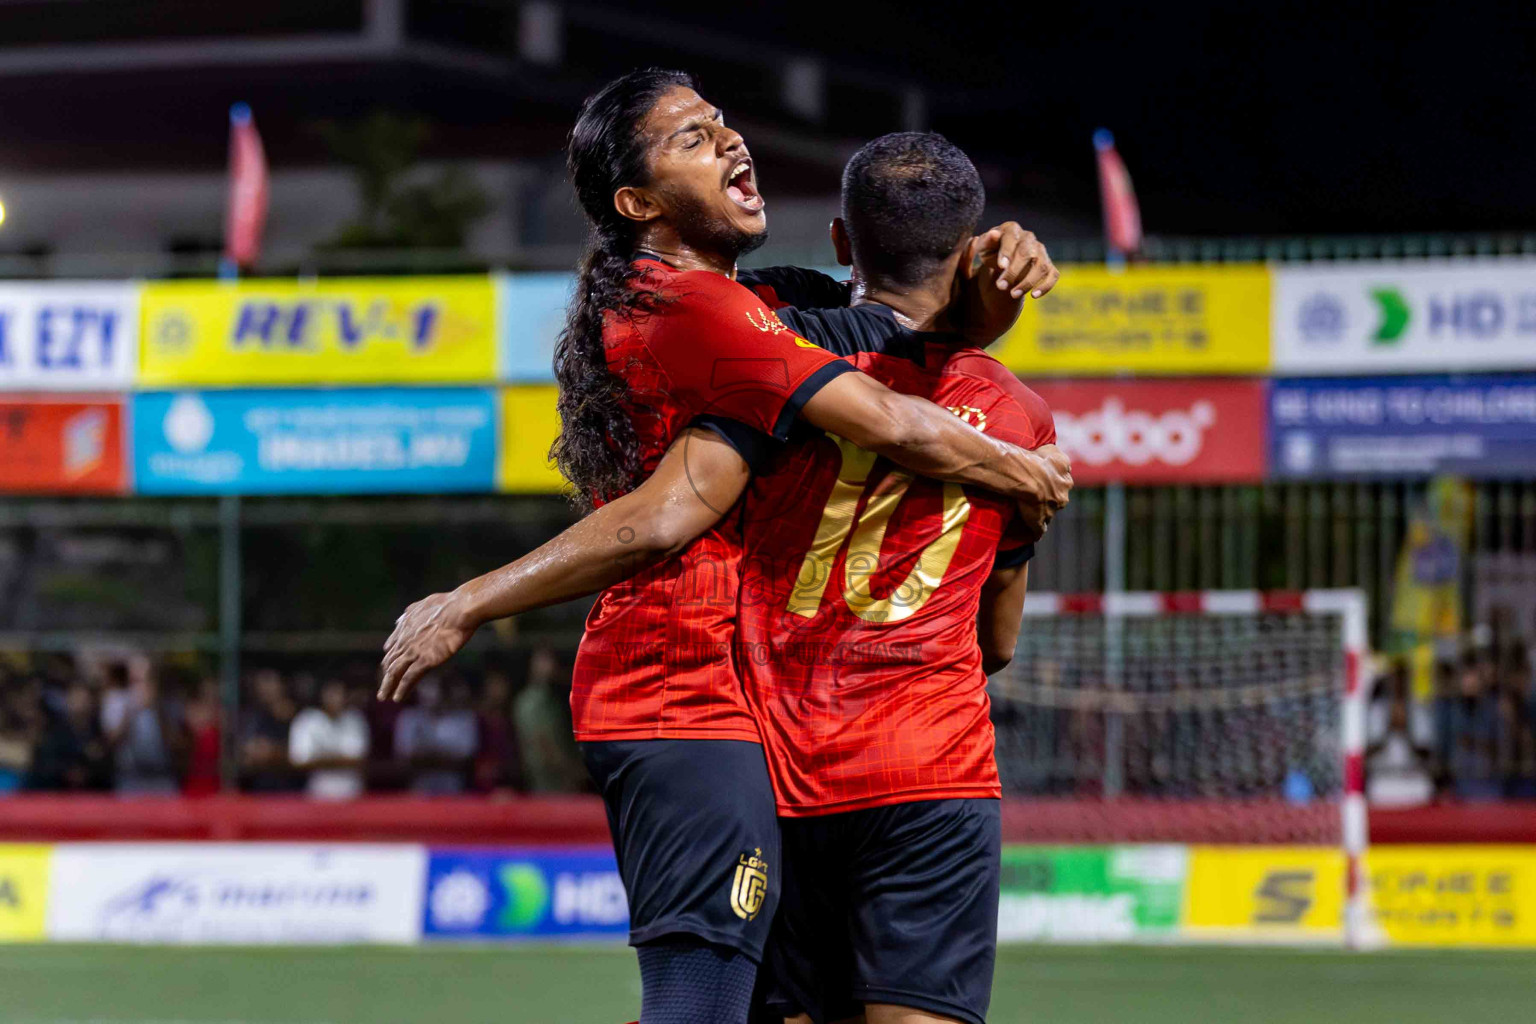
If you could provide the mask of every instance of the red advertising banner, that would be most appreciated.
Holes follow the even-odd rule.
[[[1074,480],[1081,484],[1098,484],[1117,480],[1129,483],[1227,483],[1262,481],[1266,465],[1266,386],[1261,380],[1207,379],[1162,380],[1026,381],[1053,409],[1060,447],[1072,457]]]
[[[67,401],[0,395],[0,493],[122,493],[125,489],[123,404],[117,399],[72,399]]]

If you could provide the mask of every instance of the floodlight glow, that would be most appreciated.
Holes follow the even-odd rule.
[[[0,226],[3,226],[6,218],[6,209],[3,201],[0,201]]]

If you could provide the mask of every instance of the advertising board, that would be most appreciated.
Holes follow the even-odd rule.
[[[1083,485],[1116,480],[1133,483],[1193,482],[1208,483],[1256,482],[1263,478],[1266,458],[1266,414],[1264,381],[1192,378],[1175,380],[1028,381],[1052,408],[1060,447],[1072,457],[1074,480]]]
[[[271,493],[368,493],[490,491],[495,477],[495,394],[487,389],[391,389],[154,392],[133,396],[133,449],[135,489],[144,494]]]
[[[139,285],[120,282],[0,282],[0,389],[57,390],[115,390],[128,387],[133,381],[137,358]]]
[[[0,395],[0,493],[121,493],[126,483],[123,404],[118,398],[55,397]]]
[[[1003,851],[999,919],[999,941],[1121,942],[1175,936],[1179,925],[1186,867],[1185,847],[1170,845],[1139,846],[1006,846]]]
[[[40,940],[44,937],[48,896],[51,851],[48,846],[37,844],[0,844],[0,942]]]
[[[278,944],[360,943],[408,943],[419,939],[422,883],[425,876],[425,851],[418,846],[354,844],[333,845],[202,843],[124,844],[65,844],[55,848],[48,919],[48,937],[63,941]]]
[[[422,916],[422,934],[428,938],[601,937],[626,938],[630,916],[624,890],[612,850],[543,848],[526,850],[434,849],[430,854]]]
[[[330,279],[310,282],[284,280],[152,282],[143,287],[141,383],[148,387],[196,385],[253,386],[277,384],[490,383],[496,374],[495,292],[489,276]]]
[[[1116,272],[1100,266],[1076,265],[1065,269],[1061,281],[1045,299],[1027,301],[1016,325],[989,351],[1031,383],[1041,375],[1099,375],[1132,372],[1157,375],[1262,373],[1268,369],[1270,357],[1270,275],[1265,265],[1234,264],[1199,266],[1138,266]]]
[[[1274,367],[1284,374],[1408,373],[1536,368],[1536,259],[1338,264],[1276,267],[1273,315]]]
[[[1470,377],[1429,376],[1423,377],[1322,378],[1273,381],[1270,394],[1271,474],[1283,478],[1417,477],[1448,473],[1473,478],[1527,478],[1536,473],[1536,373]]]

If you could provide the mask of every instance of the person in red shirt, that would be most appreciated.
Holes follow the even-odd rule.
[[[1007,500],[985,491],[914,475],[843,437],[807,430],[755,474],[740,512],[745,548],[737,629],[742,680],[761,727],[781,817],[784,889],[769,954],[773,1006],[794,1022],[866,1019],[871,1024],[986,1020],[995,956],[1001,844],[1000,795],[985,676],[1008,662],[1019,630],[1035,531]],[[1054,423],[1047,405],[1001,364],[950,328],[951,285],[958,267],[971,259],[970,238],[985,201],[980,177],[964,153],[935,134],[899,133],[870,142],[850,160],[843,178],[843,214],[832,231],[841,262],[854,264],[855,305],[839,309],[781,311],[782,320],[800,335],[833,348],[857,339],[851,362],[895,390],[929,398],[994,437],[1026,447],[1055,443]]]
[[[523,562],[518,574],[499,573],[408,608],[389,643],[381,695],[399,699],[424,669],[450,656],[484,618],[576,595],[589,583],[608,586],[590,615],[573,678],[572,712],[586,761],[604,796],[632,910],[631,942],[640,948],[645,1022],[668,1020],[703,989],[716,994],[712,1019],[741,1020],[778,894],[778,830],[758,729],[742,694],[732,652],[740,547],[739,522],[723,515],[755,462],[800,419],[845,437],[927,477],[994,489],[1039,523],[1064,502],[1071,480],[1060,459],[1002,443],[928,402],[897,394],[784,327],[771,309],[775,300],[734,283],[735,258],[762,239],[762,202],[745,145],[680,74],[650,71],[624,77],[589,100],[572,134],[570,168],[595,234],[556,356],[563,430],[553,452],[564,474],[599,512]],[[678,500],[710,507],[714,519],[697,539],[651,529],[661,520],[640,509],[608,539],[602,506],[636,496],[660,476],[674,489],[695,462],[720,459],[735,459],[720,486],[721,505],[702,491]],[[1044,291],[1055,273],[1043,257],[1021,261],[1005,287]],[[593,565],[592,554],[614,551],[636,555],[621,566]],[[527,579],[565,577],[530,600]],[[586,544],[585,568],[573,565],[571,544]]]

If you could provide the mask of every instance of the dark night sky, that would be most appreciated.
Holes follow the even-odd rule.
[[[1053,190],[1052,201],[1083,210],[1096,209],[1090,135],[1099,124],[1113,129],[1137,186],[1148,231],[1164,234],[1323,233],[1430,230],[1526,230],[1536,228],[1536,5],[1312,2],[1021,4],[843,2],[818,4],[814,22],[794,5],[761,5],[750,17],[761,36],[820,48],[837,39],[841,58],[868,68],[913,72],[951,97],[935,106],[935,125],[974,154],[1037,170],[1020,187]],[[723,5],[712,13],[664,2],[650,4],[704,23],[741,24],[742,4]]]
[[[932,123],[978,158],[994,197],[1098,220],[1090,134],[1099,125],[1113,129],[1136,184],[1147,230],[1155,235],[1338,234],[1355,232],[1536,231],[1536,3],[1450,3],[1254,2],[1071,3],[875,0],[714,4],[572,0],[565,65],[556,71],[522,65],[502,80],[408,63],[162,69],[151,72],[0,77],[0,173],[98,168],[218,168],[225,162],[224,114],[232,100],[252,102],[276,167],[327,161],[312,124],[319,118],[350,118],[377,106],[419,113],[437,126],[429,156],[529,156],[555,162],[579,97],[608,75],[649,63],[679,63],[701,72],[706,92],[748,123],[771,124],[783,117],[770,64],[696,46],[668,47],[677,26],[705,29],[774,50],[822,53],[830,69],[853,68],[900,83],[917,82],[932,99]],[[0,0],[0,45],[99,40],[115,29],[106,13],[158,35],[356,28],[359,0],[272,0],[249,7],[209,7],[204,0],[99,0],[90,4]],[[410,0],[411,34],[501,57],[514,52],[517,24],[513,0]],[[799,127],[811,139],[860,140],[898,127],[894,90],[864,96],[844,86],[834,90],[829,128]],[[796,166],[792,144],[773,152],[774,189],[835,190],[835,160]],[[634,42],[621,19],[661,30],[649,42]]]

